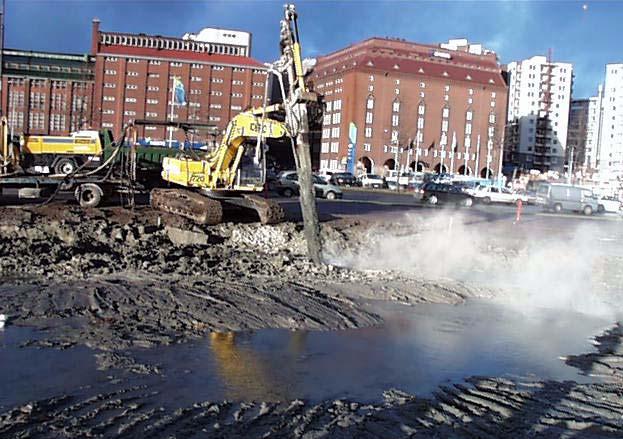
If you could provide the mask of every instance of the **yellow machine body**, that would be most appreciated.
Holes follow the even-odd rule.
[[[288,134],[284,123],[262,115],[266,112],[260,108],[243,112],[234,117],[229,123],[222,141],[215,151],[198,158],[186,157],[164,157],[162,164],[162,178],[166,181],[187,187],[214,190],[222,189],[227,190],[262,191],[264,185],[244,185],[236,184],[237,176],[241,159],[245,151],[245,142],[256,142],[259,136],[260,140],[282,138]]]
[[[82,155],[93,156],[100,156],[103,152],[103,147],[96,131],[94,134],[83,134],[79,132],[69,136],[46,136],[28,135],[22,136],[21,142],[23,154],[38,155],[65,155],[78,156]]]

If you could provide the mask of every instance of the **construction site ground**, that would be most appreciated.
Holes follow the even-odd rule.
[[[358,206],[348,201],[320,205],[325,264],[318,267],[308,262],[302,228],[291,200],[282,200],[292,221],[268,226],[232,215],[222,225],[204,226],[142,206],[131,210],[119,207],[85,210],[62,202],[41,206],[0,207],[0,313],[8,317],[5,333],[0,332],[0,350],[11,333],[18,337],[20,350],[70,356],[85,350],[105,377],[78,388],[57,383],[49,389],[14,389],[11,375],[0,379],[0,438],[73,438],[77,437],[164,438],[227,437],[621,437],[623,425],[623,330],[620,325],[622,233],[618,222],[552,217],[529,212],[520,224],[513,224],[514,210],[494,207],[466,212],[449,209],[404,208],[392,200],[368,206],[361,215],[348,214]],[[130,352],[184,344],[269,328],[297,331],[333,331],[383,326],[387,303],[409,309],[425,303],[457,305],[476,299],[528,309],[544,307],[597,315],[607,323],[584,352],[569,352],[559,361],[575,368],[584,379],[557,381],[535,376],[521,381],[499,376],[467,376],[421,397],[389,384],[376,400],[359,401],[346,398],[267,400],[197,400],[182,406],[164,403],[168,397],[144,378],[168,374],[156,358],[149,361]],[[39,364],[40,374],[46,376],[46,364]]]

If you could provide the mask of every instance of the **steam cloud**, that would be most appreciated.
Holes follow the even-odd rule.
[[[538,224],[512,224],[512,218],[492,222],[461,214],[455,211],[442,211],[434,216],[405,215],[404,220],[393,226],[381,225],[374,227],[354,245],[339,248],[337,244],[329,245],[325,252],[325,259],[332,264],[363,270],[395,270],[417,278],[434,279],[446,278],[501,289],[495,300],[527,312],[536,308],[550,308],[574,311],[606,318],[619,318],[623,316],[623,304],[621,291],[623,284],[623,258],[613,255],[598,237],[604,234],[603,222],[591,221],[574,228],[564,229],[566,221],[551,223],[544,219]]]

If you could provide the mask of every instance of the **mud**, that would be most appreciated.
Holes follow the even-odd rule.
[[[45,328],[45,337],[32,343],[42,346],[67,347],[78,343],[105,350],[177,342],[213,331],[234,331],[258,328],[323,329],[353,328],[380,324],[382,320],[375,311],[360,304],[365,299],[395,300],[407,303],[433,302],[458,303],[467,297],[488,295],[487,291],[456,282],[442,284],[397,275],[390,272],[363,272],[329,265],[315,266],[308,261],[300,227],[291,223],[269,226],[254,224],[229,224],[201,227],[175,217],[145,209],[132,212],[116,208],[84,212],[69,206],[48,206],[44,208],[1,209],[0,269],[3,279],[0,284],[1,312],[7,314],[12,324]],[[336,242],[348,240],[356,226],[349,224],[324,225],[324,239]]]
[[[216,331],[233,331],[260,328],[318,329],[323,330],[379,325],[383,320],[375,302],[388,300],[408,304],[429,302],[457,304],[471,297],[495,297],[501,291],[477,284],[441,278],[433,281],[402,271],[345,268],[334,265],[315,266],[306,259],[301,227],[291,223],[269,226],[254,224],[225,224],[201,227],[179,218],[145,209],[131,211],[115,208],[86,211],[60,204],[37,208],[0,210],[0,314],[8,314],[8,324],[40,328],[38,336],[23,344],[61,349],[82,344],[95,350],[99,369],[123,369],[133,375],[160,374],[157,366],[142,363],[121,353],[122,349],[180,342]],[[267,402],[201,401],[186,407],[163,406],[158,391],[126,377],[109,383],[109,392],[87,388],[14,407],[0,414],[0,438],[118,437],[123,438],[265,437],[302,438],[333,437],[356,438],[379,437],[620,437],[623,430],[623,330],[619,324],[594,339],[597,352],[565,358],[566,363],[601,379],[599,384],[579,384],[572,382],[515,382],[497,378],[473,377],[460,384],[440,388],[431,399],[388,389],[378,405],[341,400],[312,404],[301,401]],[[323,238],[334,249],[351,249],[364,245],[369,223],[346,220],[323,224]],[[507,256],[519,251],[492,243],[489,250]]]

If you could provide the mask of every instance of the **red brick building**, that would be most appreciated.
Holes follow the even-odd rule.
[[[497,174],[504,129],[508,90],[496,55],[478,45],[469,45],[466,40],[454,40],[438,46],[418,44],[394,39],[372,38],[320,58],[312,76],[315,89],[326,97],[327,110],[324,116],[320,168],[345,169],[349,160],[349,131],[355,135],[353,161],[359,171],[382,173],[390,169],[412,168],[450,171],[460,173],[487,175],[487,162],[490,174]]]
[[[117,137],[125,124],[134,119],[170,120],[212,124],[224,129],[231,118],[245,108],[262,104],[267,73],[261,62],[244,55],[249,52],[238,47],[195,40],[139,34],[113,33],[100,31],[100,22],[94,19],[92,31],[92,52],[95,57],[95,88],[93,110],[93,126],[111,129]],[[167,128],[148,125],[139,129],[139,138],[147,139],[152,144],[163,144],[168,138]],[[175,105],[171,118],[171,90],[173,77],[181,78],[186,94],[186,105]],[[183,141],[183,133],[176,129],[174,138]]]
[[[94,59],[88,55],[79,55],[4,49],[2,59],[2,79],[0,105],[1,113],[8,118],[10,128],[15,136],[24,133],[35,134],[64,135],[92,124],[92,106],[94,77],[93,73]]]

